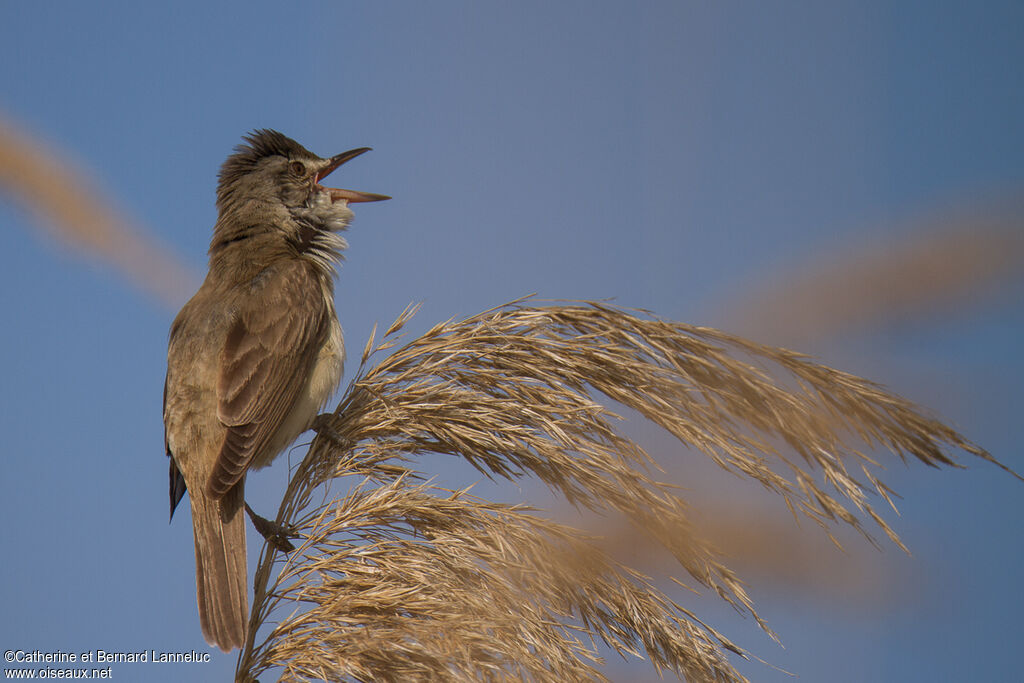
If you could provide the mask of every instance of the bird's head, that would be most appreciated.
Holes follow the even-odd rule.
[[[255,222],[264,228],[284,231],[286,237],[300,244],[308,244],[321,232],[333,233],[345,229],[353,215],[347,204],[390,199],[384,195],[323,186],[320,182],[340,166],[371,149],[366,147],[350,150],[328,158],[319,157],[294,140],[275,130],[262,129],[249,133],[221,167],[217,193],[217,205],[221,217],[215,241],[234,240],[252,231]],[[225,223],[243,223],[248,225],[225,225]],[[336,246],[344,247],[343,241],[339,240]]]

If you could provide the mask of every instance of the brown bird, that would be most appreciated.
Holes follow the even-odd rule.
[[[176,317],[171,327],[163,412],[167,454],[170,458],[170,515],[187,489],[190,495],[195,544],[197,597],[201,628],[206,640],[227,652],[243,644],[248,619],[244,484],[248,469],[265,467],[311,424],[339,383],[344,359],[343,337],[333,304],[333,277],[347,243],[339,234],[354,217],[348,203],[388,200],[388,196],[324,187],[319,183],[336,168],[369,150],[363,147],[323,159],[279,132],[261,129],[250,134],[221,167],[217,195],[218,218],[209,250],[209,271],[202,286]]]

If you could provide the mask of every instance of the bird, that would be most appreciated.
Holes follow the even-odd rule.
[[[202,285],[176,316],[170,328],[163,408],[166,453],[169,457],[170,517],[187,491],[189,495],[194,534],[197,602],[202,634],[209,644],[227,652],[244,644],[248,614],[244,485],[247,471],[267,466],[313,422],[339,384],[345,356],[343,335],[334,306],[334,277],[347,243],[341,235],[354,216],[349,204],[390,199],[385,195],[326,187],[320,182],[338,167],[370,150],[364,146],[324,159],[285,135],[269,128],[249,132],[219,169],[216,203],[218,215],[210,245],[208,273]]]

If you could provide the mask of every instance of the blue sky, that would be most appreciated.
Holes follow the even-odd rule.
[[[324,156],[366,144],[376,149],[342,170],[345,187],[391,194],[391,202],[358,207],[336,300],[350,348],[361,348],[375,320],[387,325],[411,300],[425,303],[411,330],[535,292],[545,297],[607,299],[691,323],[715,323],[744,292],[765,291],[772,276],[861,247],[926,235],[950,212],[1019,197],[1024,186],[1024,8],[1018,3],[533,3],[130,3],[5,3],[0,10],[0,112],[93,172],[92,181],[198,273],[205,269],[217,167],[246,130],[276,127]],[[160,402],[168,327],[174,314],[116,274],[43,237],[23,208],[0,202],[4,380],[0,388],[4,465],[0,486],[0,614],[1,649],[206,650],[195,614],[191,529],[185,514],[168,526]],[[990,467],[973,464],[965,473],[892,465],[890,478],[904,498],[895,524],[915,554],[909,559],[892,547],[866,556],[890,576],[883,607],[752,580],[752,593],[787,647],[779,650],[747,623],[711,606],[715,626],[768,661],[812,681],[997,680],[1019,670],[1024,486]],[[932,408],[1007,463],[1024,470],[1018,437],[1023,393],[1024,277],[1018,271],[941,315],[911,316],[817,341],[807,349],[831,364],[870,376]],[[250,502],[274,510],[286,473],[283,465],[249,478]],[[116,677],[180,681],[182,670],[118,670]],[[216,652],[198,678],[228,677],[235,660]],[[742,668],[753,680],[792,680],[757,663]],[[610,672],[626,681],[647,670],[614,666]],[[684,481],[692,454],[670,460]],[[425,464],[444,476],[446,462]]]

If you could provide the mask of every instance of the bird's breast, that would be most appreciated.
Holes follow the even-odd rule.
[[[316,364],[311,373],[307,391],[309,399],[316,406],[310,420],[322,409],[336,389],[342,376],[345,357],[344,343],[342,329],[333,311],[333,306],[330,329],[325,343],[321,349]]]

